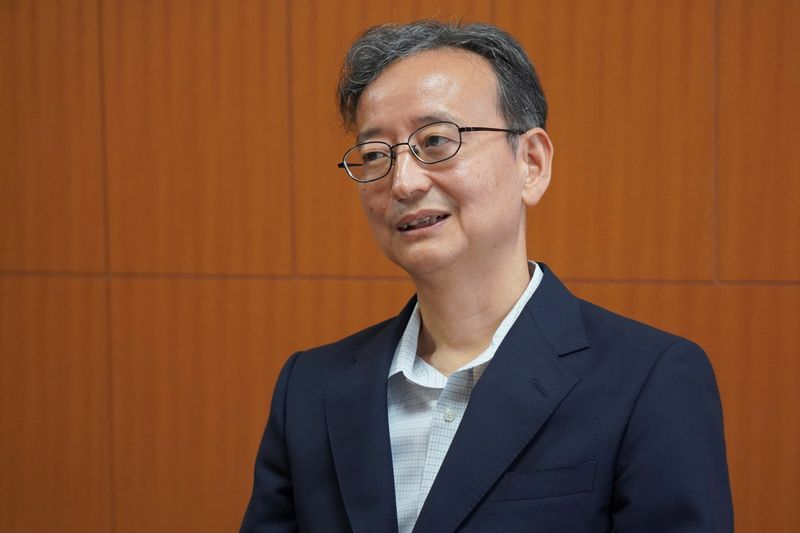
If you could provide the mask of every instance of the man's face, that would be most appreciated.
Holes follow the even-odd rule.
[[[377,181],[359,185],[361,201],[377,242],[387,257],[412,275],[441,272],[466,266],[473,271],[491,267],[492,263],[524,250],[525,204],[524,183],[529,171],[523,148],[514,153],[503,132],[464,132],[460,150],[452,159],[432,165],[422,164],[410,154],[407,145],[397,147],[397,158],[389,175]],[[395,144],[407,141],[409,134],[424,125],[438,121],[451,121],[463,127],[507,127],[498,109],[496,77],[489,63],[477,54],[455,49],[440,49],[420,53],[401,60],[387,68],[363,92],[356,112],[356,128],[360,142],[374,140]],[[415,221],[424,220],[427,224],[407,226]]]

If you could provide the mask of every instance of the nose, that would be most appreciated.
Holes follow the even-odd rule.
[[[410,152],[416,148],[408,143],[401,143],[409,147],[407,149],[397,150],[402,145],[396,145],[393,149],[394,164],[392,170],[393,174],[389,176],[392,181],[392,195],[396,198],[402,200],[427,191],[431,185],[431,181],[428,176],[424,165]]]

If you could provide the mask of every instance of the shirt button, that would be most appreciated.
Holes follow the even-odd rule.
[[[449,408],[445,410],[444,415],[444,421],[449,423],[454,421],[456,417],[456,416],[455,412],[451,409],[449,409]]]

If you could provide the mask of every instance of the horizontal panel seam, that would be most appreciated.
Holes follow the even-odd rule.
[[[220,280],[313,281],[323,281],[410,282],[408,277],[400,276],[325,275],[271,274],[237,274],[158,272],[118,272],[19,270],[0,270],[0,277],[49,277],[111,279],[155,279]],[[578,285],[643,286],[696,286],[711,287],[715,286],[726,287],[775,286],[800,286],[800,280],[729,280],[725,281],[705,280],[677,280],[562,278],[563,283]]]

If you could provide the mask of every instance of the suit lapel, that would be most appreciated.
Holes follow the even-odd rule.
[[[578,302],[543,264],[545,276],[541,284],[504,340],[472,393],[466,412],[419,516],[414,532],[452,532],[463,521],[536,434],[555,409],[579,380],[561,364],[559,357],[586,347],[588,342],[581,324]]]
[[[384,325],[374,337],[355,352],[353,365],[327,385],[325,392],[325,409],[331,448],[340,488],[353,531],[397,531],[397,523],[392,460],[387,410],[387,377],[394,352],[415,303],[413,298],[398,317]]]

